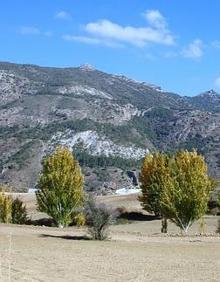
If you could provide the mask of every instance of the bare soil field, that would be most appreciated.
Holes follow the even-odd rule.
[[[53,227],[8,225],[0,224],[0,281],[101,281],[220,281],[220,237],[215,234],[218,218],[213,216],[205,216],[206,232],[210,236],[199,236],[199,223],[194,224],[188,236],[179,236],[179,231],[173,224],[169,224],[169,235],[161,235],[160,230],[160,221],[149,217],[139,219],[126,224],[120,224],[112,226],[110,232],[110,240],[103,242],[89,241],[86,236],[86,228],[70,227],[61,230]],[[130,196],[110,196],[99,198],[99,200],[115,207],[124,207],[131,211],[139,211],[140,207],[135,195]],[[39,218],[43,216],[36,211],[34,194],[19,195],[27,204],[29,215],[33,218]]]

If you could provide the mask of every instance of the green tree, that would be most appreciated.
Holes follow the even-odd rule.
[[[25,224],[27,220],[27,215],[26,206],[22,204],[24,203],[18,198],[17,198],[12,201],[11,215],[12,223],[17,224]]]
[[[163,190],[161,196],[160,205],[162,214],[172,221],[186,233],[191,225],[205,214],[211,190],[214,182],[208,177],[207,170],[207,166],[202,156],[198,155],[196,151],[191,152],[185,151],[179,151],[172,159],[170,163],[170,169],[172,180],[169,185],[166,185]]]
[[[145,210],[156,215],[156,216],[161,215],[161,211],[160,202],[161,194],[163,190],[167,185],[169,186],[172,181],[170,173],[169,162],[169,158],[166,154],[158,153],[153,154],[148,154],[144,159],[141,169],[140,178],[142,194],[139,198],[140,202]]]
[[[46,158],[43,162],[43,168],[38,181],[38,190],[36,193],[38,207],[39,211],[45,212],[46,213],[53,218],[58,227],[63,227],[68,226],[78,215],[83,204],[83,176],[81,172],[81,169],[77,161],[72,154],[67,148],[61,147],[59,146],[53,154]]]

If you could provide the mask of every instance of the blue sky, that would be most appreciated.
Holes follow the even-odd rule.
[[[89,63],[99,69],[110,73],[123,74],[135,79],[159,85],[164,89],[185,95],[195,95],[212,88],[220,92],[220,33],[219,22],[220,0],[187,0],[183,1],[171,0],[38,0],[8,0],[0,3],[0,60],[21,63],[28,63],[46,66],[77,66],[85,63]]]

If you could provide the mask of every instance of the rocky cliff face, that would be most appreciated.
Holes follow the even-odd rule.
[[[21,65],[6,63],[0,63],[0,152],[1,156],[0,171],[0,181],[11,184],[19,189],[26,187],[33,187],[41,167],[40,162],[43,156],[52,150],[58,144],[63,144],[68,146],[73,150],[83,167],[87,182],[85,187],[89,190],[97,190],[105,193],[131,184],[131,171],[138,168],[142,157],[150,151],[159,150],[173,151],[179,148],[196,148],[205,155],[209,165],[211,175],[219,178],[220,156],[219,150],[220,142],[220,95],[212,90],[192,98],[162,91],[159,87],[130,79],[123,76],[107,74],[88,66],[84,66],[77,68],[46,68],[29,65]]]

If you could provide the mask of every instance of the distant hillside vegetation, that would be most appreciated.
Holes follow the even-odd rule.
[[[28,187],[34,187],[40,170],[42,157],[52,151],[57,144],[61,144],[71,147],[83,167],[86,178],[86,189],[103,193],[112,193],[116,189],[134,185],[133,176],[138,177],[138,171],[141,160],[146,153],[156,150],[173,151],[180,148],[195,149],[205,155],[212,176],[220,178],[220,95],[212,90],[201,94],[195,97],[182,97],[176,94],[163,91],[160,87],[130,79],[124,76],[108,74],[87,66],[83,66],[76,68],[50,68],[31,65],[21,65],[2,62],[0,68],[0,181],[15,186],[19,190]]]

